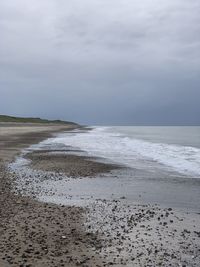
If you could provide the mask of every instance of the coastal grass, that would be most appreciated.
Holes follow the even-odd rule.
[[[57,120],[51,120],[38,118],[28,117],[17,117],[5,115],[0,115],[0,122],[7,123],[5,122],[16,123],[42,123],[46,124],[44,123],[63,124],[72,124],[76,125],[76,123],[67,121]]]

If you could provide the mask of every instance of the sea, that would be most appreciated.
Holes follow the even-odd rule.
[[[146,203],[157,204],[196,212],[200,212],[200,127],[177,127],[121,126],[94,126],[89,129],[76,129],[72,131],[61,133],[40,143],[38,147],[50,147],[55,149],[67,147],[71,149],[73,153],[93,157],[98,161],[117,164],[123,168],[115,170],[108,174],[100,175],[94,179],[90,178],[53,181],[47,183],[43,182],[44,192],[55,190],[54,195],[40,194],[40,200],[45,201],[62,204],[82,205],[96,199],[120,199],[129,203]]]
[[[176,172],[192,178],[200,178],[200,127],[143,127],[127,126],[125,127],[93,127],[91,131],[84,132],[75,131],[71,134],[67,134],[61,135],[52,141],[57,143],[57,142],[83,150],[92,156],[105,158],[117,163],[126,165],[133,168],[138,168],[155,171],[158,169],[163,171],[167,170]]]

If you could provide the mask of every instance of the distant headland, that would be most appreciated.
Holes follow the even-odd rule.
[[[5,115],[0,115],[0,122],[4,122],[4,123],[8,122],[13,123],[45,123],[62,124],[72,124],[77,125],[77,123],[72,122],[68,121],[58,120],[51,120],[38,118],[32,117],[17,117]]]

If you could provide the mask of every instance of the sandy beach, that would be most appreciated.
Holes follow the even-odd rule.
[[[40,203],[32,199],[16,195],[11,192],[12,188],[12,179],[6,168],[6,164],[14,159],[14,157],[20,153],[21,149],[30,145],[38,142],[48,137],[53,133],[63,130],[67,130],[74,127],[67,126],[51,125],[46,126],[42,125],[10,125],[2,124],[0,131],[0,176],[1,180],[0,185],[0,212],[0,266],[67,266],[74,266],[75,262],[84,254],[85,258],[88,253],[86,246],[79,245],[82,239],[88,244],[93,241],[93,236],[87,235],[81,230],[82,216],[82,210],[77,208],[65,207],[61,207],[54,205]]]
[[[200,213],[178,211],[172,207],[163,207],[146,203],[127,203],[125,198],[109,200],[103,199],[95,199],[87,207],[78,206],[60,205],[38,201],[38,194],[35,190],[32,181],[37,178],[37,183],[58,180],[66,176],[72,179],[93,179],[105,174],[109,180],[109,175],[123,168],[122,166],[101,162],[91,157],[76,155],[67,151],[57,149],[53,151],[48,149],[32,151],[25,156],[32,163],[27,167],[34,172],[28,174],[23,174],[23,188],[19,189],[16,184],[19,178],[17,172],[11,171],[7,168],[8,164],[15,160],[16,156],[20,155],[21,150],[39,142],[58,132],[66,131],[71,129],[75,126],[51,125],[33,125],[1,124],[0,129],[0,218],[0,266],[37,266],[81,266],[85,267],[124,266],[200,266]]]

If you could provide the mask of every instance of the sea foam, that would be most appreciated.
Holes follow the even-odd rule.
[[[162,168],[195,178],[200,178],[200,149],[193,147],[151,142],[145,140],[135,139],[127,136],[118,132],[109,131],[110,127],[94,127],[91,131],[81,132],[75,132],[72,134],[63,134],[55,138],[50,139],[45,142],[58,143],[77,148],[85,151],[92,156],[101,157],[109,159],[117,163],[124,164],[130,167],[144,168],[148,168],[155,171],[155,168]]]

